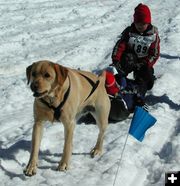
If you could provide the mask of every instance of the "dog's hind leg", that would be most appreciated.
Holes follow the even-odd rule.
[[[90,155],[91,153],[91,157],[93,157],[97,155],[101,155],[102,154],[103,144],[104,137],[106,129],[108,125],[109,108],[110,107],[100,107],[102,108],[98,108],[96,112],[92,114],[96,120],[97,124],[99,128],[99,132],[97,140],[95,147],[91,150]]]

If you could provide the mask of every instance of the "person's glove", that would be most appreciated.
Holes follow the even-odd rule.
[[[142,67],[147,65],[146,61],[144,60],[137,60],[135,64],[135,68],[138,70]]]
[[[142,66],[146,65],[145,64],[141,62],[142,63],[137,63],[136,62],[135,67],[138,71]]]
[[[119,73],[123,76],[126,74],[122,69],[121,64],[119,61],[113,61],[113,63],[109,66],[114,66],[118,72]]]
[[[127,70],[128,73],[135,70],[136,68],[136,66],[135,66],[137,62],[137,56],[133,53],[130,52],[128,53],[125,52],[125,54],[124,52],[121,58],[121,63],[123,64],[123,68]]]
[[[121,69],[121,65],[119,61],[113,61],[112,66],[114,66],[117,70]]]
[[[137,96],[135,101],[135,105],[138,106],[142,107],[144,110],[148,112],[149,108],[148,105],[147,105],[142,97]]]
[[[149,111],[149,107],[146,103],[141,107],[147,112]]]

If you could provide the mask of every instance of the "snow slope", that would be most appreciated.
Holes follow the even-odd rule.
[[[28,161],[30,150],[33,121],[32,112],[33,99],[32,94],[26,83],[25,69],[32,62],[43,59],[48,59],[73,68],[80,68],[85,70],[94,71],[107,67],[111,62],[111,52],[118,37],[125,27],[131,24],[134,7],[142,1],[136,0],[53,0],[49,1],[43,0],[32,1],[28,0],[0,0],[0,108],[0,176],[1,180],[0,185],[12,185],[25,186],[38,185],[43,186],[48,185],[85,186],[109,186],[113,185],[123,147],[132,116],[123,122],[115,123],[110,123],[105,137],[104,152],[102,156],[91,159],[89,153],[95,142],[98,131],[97,126],[92,123],[78,123],[75,131],[73,152],[70,171],[64,172],[56,172],[55,170],[62,152],[64,138],[62,125],[58,123],[51,124],[47,123],[44,130],[44,135],[41,146],[39,160],[39,166],[37,175],[31,178],[24,176],[23,171]],[[145,0],[142,2],[150,6],[152,12],[153,22],[158,28],[161,39],[161,56],[155,67],[155,73],[159,78],[147,96],[147,101],[150,106],[150,111],[157,119],[156,125],[149,130],[144,141],[141,143],[129,136],[117,176],[115,186],[163,186],[165,179],[165,172],[180,170],[180,78],[179,74],[180,68],[179,62],[180,56],[180,13],[179,0]]]

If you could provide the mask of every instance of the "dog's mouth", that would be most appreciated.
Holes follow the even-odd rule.
[[[45,91],[40,93],[38,92],[34,92],[33,96],[37,98],[43,97],[47,95],[48,93],[48,91]]]

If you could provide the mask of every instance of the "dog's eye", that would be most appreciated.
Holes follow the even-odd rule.
[[[44,77],[45,76],[47,78],[51,77],[50,76],[50,74],[49,73],[45,73]]]
[[[36,72],[32,72],[32,76],[35,77],[36,76]]]

